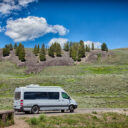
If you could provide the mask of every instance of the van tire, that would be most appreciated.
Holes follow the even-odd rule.
[[[72,114],[74,111],[74,106],[72,105],[69,106],[69,110]]]
[[[62,113],[64,113],[64,110],[61,110]]]
[[[39,106],[36,105],[32,107],[31,112],[33,114],[38,114],[39,112]]]

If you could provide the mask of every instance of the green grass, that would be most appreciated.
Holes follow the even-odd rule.
[[[41,72],[37,74],[26,75],[24,72],[25,68],[18,68],[13,64],[9,62],[0,62],[0,109],[12,109],[13,105],[13,101],[14,91],[16,87],[25,86],[29,84],[39,84],[42,86],[60,86],[64,88],[69,94],[73,98],[78,102],[80,108],[128,108],[128,59],[126,59],[128,54],[128,50],[124,50],[118,49],[120,50],[113,50],[114,54],[112,57],[115,59],[111,59],[111,64],[110,61],[110,57],[107,63],[106,62],[98,64],[83,64],[71,66],[59,66],[47,67]],[[117,60],[122,56],[121,61]]]
[[[96,114],[77,114],[73,115],[55,116],[49,117],[42,115],[40,117],[36,118],[34,117],[30,119],[27,121],[30,125],[33,128],[65,128],[127,128],[128,126],[128,116],[115,113],[100,113]],[[43,118],[43,119],[41,118],[42,116]]]

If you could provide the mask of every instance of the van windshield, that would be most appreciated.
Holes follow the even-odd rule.
[[[19,100],[21,96],[21,92],[15,92],[15,100]]]

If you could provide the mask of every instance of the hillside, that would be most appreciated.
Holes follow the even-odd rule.
[[[15,54],[15,50],[11,51],[9,56],[5,57],[3,57],[2,52],[2,48],[0,51],[0,60],[3,61],[9,61],[15,64],[16,64],[17,67],[26,67],[26,68],[25,72],[28,73],[26,74],[39,72],[43,69],[48,66],[67,66],[76,64],[85,63],[102,63],[108,60],[113,55],[112,52],[108,52],[99,50],[92,50],[91,52],[87,52],[86,51],[85,56],[86,57],[82,58],[81,62],[76,62],[69,56],[69,52],[62,51],[62,56],[60,57],[54,57],[54,58],[47,55],[46,56],[46,61],[42,62],[40,61],[38,56],[35,56],[32,49],[25,49],[26,54],[25,58],[26,60],[25,62],[21,62]]]
[[[104,60],[102,58],[100,61],[85,63],[77,64],[71,63],[73,64],[69,66],[63,65],[65,66],[50,66],[43,68],[43,70],[38,73],[30,74],[26,74],[25,71],[28,70],[25,66],[20,68],[16,66],[12,62],[4,60],[3,59],[0,63],[0,109],[12,109],[13,97],[15,88],[21,86],[25,86],[32,83],[35,84],[39,84],[43,86],[60,86],[64,88],[78,103],[80,108],[127,108],[128,104],[128,91],[127,93],[128,87],[128,53],[128,49],[116,49],[118,50],[113,50],[108,53],[112,54]],[[9,60],[9,57],[5,59]],[[61,58],[56,58],[59,59]]]

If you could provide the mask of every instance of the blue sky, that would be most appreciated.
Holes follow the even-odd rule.
[[[51,41],[56,41],[59,37],[60,44],[67,40],[75,42],[82,40],[86,42],[92,41],[101,43],[106,42],[110,49],[128,47],[128,2],[125,0],[89,0],[59,0],[24,0],[20,3],[21,0],[3,0],[0,5],[0,43],[0,47],[2,47],[6,44],[11,42],[12,43],[17,42],[17,43],[21,42],[27,47],[34,47],[34,45],[38,43],[40,44],[45,43],[47,47]],[[9,6],[11,10],[5,8],[4,6]],[[15,1],[12,3],[10,2]]]

